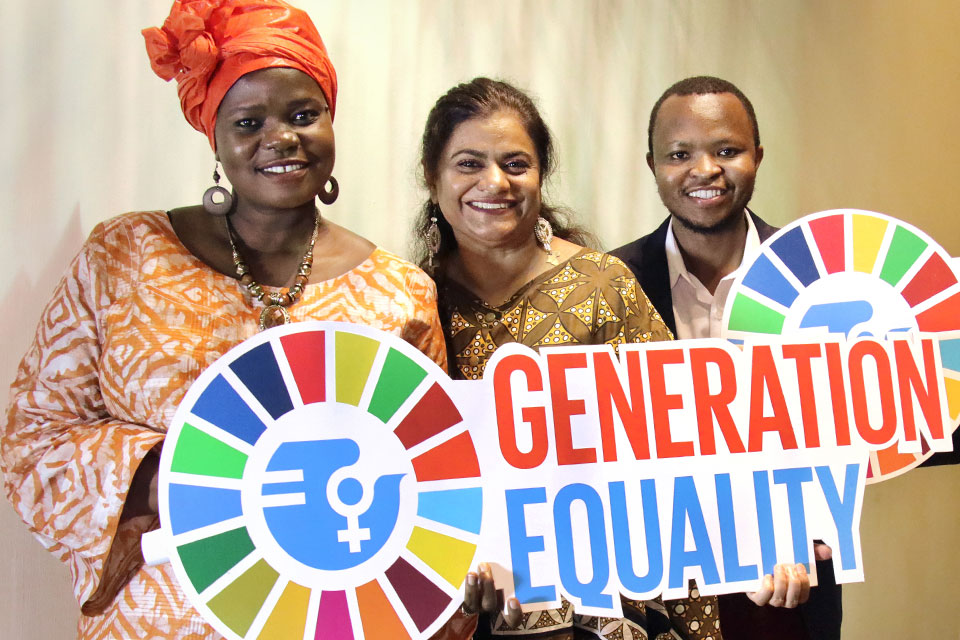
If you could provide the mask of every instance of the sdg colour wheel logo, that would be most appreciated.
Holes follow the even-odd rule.
[[[383,335],[355,325],[335,323],[300,323],[265,332],[233,349],[202,374],[182,402],[165,443],[161,465],[160,507],[163,541],[182,587],[202,616],[228,638],[405,638],[436,630],[462,601],[458,591],[474,559],[482,517],[482,493],[478,457],[465,422],[448,394],[449,378],[432,362],[404,341],[379,342]]]
[[[880,339],[899,332],[941,333],[955,331],[960,323],[960,285],[950,257],[936,242],[918,229],[882,214],[856,210],[833,210],[807,216],[782,229],[765,244],[762,251],[735,281],[728,298],[725,322],[727,338],[743,341],[761,335],[787,335],[793,339],[809,336],[813,340],[826,336],[854,339],[869,336]],[[924,442],[921,454],[899,452],[896,445],[871,453],[867,482],[876,482],[904,473],[933,454]],[[960,339],[939,341],[945,386],[953,426],[960,420]]]

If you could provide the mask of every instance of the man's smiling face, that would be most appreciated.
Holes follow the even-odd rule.
[[[710,234],[729,228],[741,220],[742,213],[752,196],[757,169],[763,156],[763,148],[755,145],[752,125],[746,110],[736,96],[730,93],[673,95],[663,102],[656,116],[652,138],[652,153],[647,155],[647,162],[654,174],[661,199],[677,222],[691,230]]]

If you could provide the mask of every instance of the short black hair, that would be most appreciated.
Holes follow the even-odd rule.
[[[648,128],[648,151],[652,154],[652,138],[655,121],[659,111],[665,100],[672,96],[704,95],[708,94],[731,93],[740,101],[746,111],[753,130],[754,143],[756,147],[760,146],[759,128],[753,105],[740,89],[730,82],[713,76],[695,76],[678,81],[667,89],[660,97],[652,108]]]

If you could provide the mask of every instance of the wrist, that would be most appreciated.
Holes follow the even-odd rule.
[[[157,486],[160,455],[159,457],[159,446],[150,450],[141,461],[134,475],[124,505],[120,520],[143,515],[153,515],[158,512],[157,497]]]

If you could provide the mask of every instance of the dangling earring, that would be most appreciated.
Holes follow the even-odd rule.
[[[319,200],[327,205],[332,205],[336,200],[339,194],[339,186],[337,180],[331,175],[328,180],[330,184],[330,190],[322,190],[318,195]]]
[[[535,227],[535,237],[543,246],[547,253],[547,262],[552,265],[559,265],[560,261],[558,255],[552,250],[551,243],[554,237],[552,226],[548,220],[542,217],[538,217]]]
[[[434,259],[440,249],[441,241],[441,235],[437,221],[437,217],[433,214],[430,218],[431,222],[426,231],[425,235],[429,253],[428,266],[432,271],[434,267]]]
[[[209,214],[217,216],[222,216],[228,214],[232,209],[234,203],[232,193],[219,185],[220,175],[218,170],[219,162],[217,162],[212,176],[215,184],[204,192],[202,200],[204,210]]]

